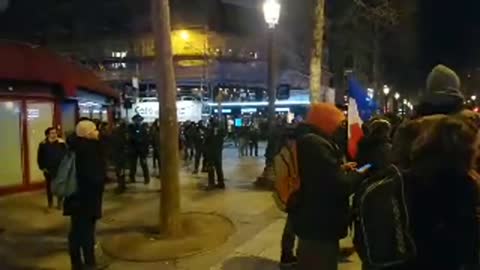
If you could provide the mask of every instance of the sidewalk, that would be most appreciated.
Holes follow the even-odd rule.
[[[235,270],[278,269],[277,262],[280,251],[280,238],[285,220],[283,213],[277,210],[269,191],[255,190],[253,183],[263,168],[263,159],[249,158],[238,160],[236,149],[225,149],[224,162],[227,190],[207,192],[200,188],[207,182],[205,176],[192,176],[186,168],[182,168],[181,174],[182,196],[182,212],[194,211],[220,214],[230,219],[235,224],[236,230],[226,243],[215,249],[205,253],[187,258],[158,263],[140,263],[120,261],[110,258],[97,249],[99,260],[107,266],[109,270],[154,269],[164,270],[179,269],[206,270],[213,269]],[[57,270],[69,269],[66,237],[68,229],[68,219],[55,210],[45,211],[46,199],[44,193],[38,192],[12,196],[0,199],[0,228],[4,228],[6,232],[0,233],[0,270],[28,269]],[[143,218],[156,225],[158,219],[159,195],[155,190],[159,188],[159,182],[155,181],[155,185],[145,186],[138,184],[131,186],[126,194],[118,196],[113,193],[113,186],[108,188],[104,200],[104,218],[98,223],[97,235],[100,242],[105,235],[119,232],[117,227],[132,224]],[[354,262],[342,264],[340,269],[345,270],[361,269],[355,259]]]

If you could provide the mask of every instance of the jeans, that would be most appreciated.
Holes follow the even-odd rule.
[[[298,254],[298,261],[297,270],[337,270],[338,268],[339,245],[338,241],[316,241],[300,239],[299,241]]]
[[[92,267],[96,265],[95,255],[94,251],[95,241],[95,231],[96,219],[92,217],[81,216],[77,216],[73,215],[75,216],[71,216],[71,224],[70,231],[68,239],[69,252],[72,268],[73,270],[79,269],[83,269],[82,266]],[[83,255],[83,261],[82,258],[82,253]]]
[[[146,155],[137,151],[136,151],[131,155],[130,162],[130,181],[135,182],[135,178],[137,169],[137,160],[140,160],[140,164],[142,168],[144,179],[145,184],[147,184],[150,182],[150,178],[149,171],[146,159]]]
[[[52,182],[54,178],[51,174],[47,173],[44,173],[44,175],[46,183],[46,190],[48,207],[51,208],[53,207],[53,198],[54,196],[52,190]],[[62,201],[63,201],[61,197],[58,197],[57,200],[57,206],[59,209],[62,205]]]
[[[293,225],[290,216],[287,216],[286,222],[284,228],[282,235],[281,244],[281,252],[282,258],[291,258],[295,256],[294,252],[296,236],[293,230]]]

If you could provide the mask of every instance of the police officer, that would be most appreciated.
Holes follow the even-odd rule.
[[[148,130],[145,125],[142,124],[144,118],[138,114],[137,114],[132,118],[133,124],[129,126],[130,164],[130,182],[135,182],[135,179],[137,167],[137,160],[140,160],[140,165],[141,165],[144,177],[144,184],[146,185],[150,182],[150,178],[149,171],[147,163],[147,159],[149,147],[149,137]]]
[[[225,133],[225,129],[214,119],[212,119],[209,127],[207,132],[206,141],[207,171],[208,169],[208,189],[218,188],[221,189],[225,189],[224,178],[222,163],[222,156],[223,148]],[[217,184],[215,184],[215,173],[217,177]]]

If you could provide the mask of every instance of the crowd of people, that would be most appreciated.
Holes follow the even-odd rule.
[[[480,246],[478,209],[480,211],[479,190],[480,176],[478,172],[480,163],[478,132],[480,122],[477,113],[464,108],[464,98],[460,91],[460,81],[455,72],[444,66],[436,66],[427,79],[427,93],[421,100],[411,118],[402,120],[386,116],[375,117],[363,124],[364,136],[358,144],[358,154],[353,157],[347,154],[346,123],[345,114],[333,105],[321,103],[311,105],[304,122],[287,126],[279,122],[272,132],[266,156],[270,162],[285,141],[295,140],[300,188],[294,193],[288,205],[286,222],[282,237],[280,266],[293,266],[301,270],[319,269],[326,270],[338,269],[340,251],[339,240],[346,237],[358,213],[354,212],[351,198],[357,196],[361,187],[393,166],[404,178],[408,227],[400,229],[408,230],[415,246],[414,255],[395,264],[379,265],[366,260],[365,254],[358,250],[365,270],[442,269],[451,270],[478,269]],[[48,208],[55,207],[51,184],[67,151],[75,153],[76,175],[78,186],[75,194],[66,198],[58,197],[55,205],[71,218],[69,241],[69,251],[73,270],[96,265],[94,251],[96,221],[101,217],[104,187],[108,163],[114,166],[118,183],[117,192],[124,192],[127,187],[126,178],[131,182],[135,182],[138,161],[143,172],[144,185],[150,183],[150,173],[147,158],[151,156],[154,169],[162,170],[159,121],[150,126],[144,123],[141,115],[134,115],[132,125],[120,121],[110,133],[105,124],[80,119],[75,132],[64,141],[59,137],[55,128],[48,128],[38,151],[38,166],[45,174]],[[193,165],[193,174],[208,173],[208,189],[225,189],[222,152],[229,128],[214,117],[207,122],[187,122],[180,126],[179,146],[186,164]],[[259,130],[254,125],[248,125],[236,130],[240,157],[247,155],[247,145],[251,155],[258,155]],[[387,198],[384,203],[394,202],[395,198]],[[355,234],[361,233],[354,228]],[[374,246],[376,241],[368,244]]]
[[[363,127],[365,135],[359,143],[357,156],[349,157],[345,144],[345,114],[331,104],[312,104],[304,123],[285,135],[296,141],[300,187],[289,199],[287,211],[288,216],[282,238],[281,266],[293,266],[301,270],[337,270],[340,254],[339,240],[346,237],[355,219],[375,219],[376,230],[367,232],[365,228],[354,227],[355,242],[365,240],[365,233],[377,234],[369,237],[369,250],[358,250],[364,270],[443,269],[449,270],[470,269],[479,269],[479,218],[476,213],[480,210],[479,183],[478,114],[465,108],[465,101],[460,89],[460,81],[455,72],[444,66],[436,66],[428,77],[426,86],[427,94],[422,98],[410,119],[399,121],[386,116],[372,118]],[[360,191],[362,185],[370,185],[370,192],[379,185],[389,186],[380,180],[391,167],[401,175],[405,202],[398,202],[389,190],[380,190],[383,201],[374,205],[370,216],[360,216],[351,198],[371,195]],[[391,244],[402,260],[381,264],[372,263],[373,252],[379,252],[385,260]],[[395,216],[375,216],[390,207],[397,211]],[[412,246],[405,242],[396,246],[403,233],[411,237]],[[391,228],[392,219],[404,220],[406,224],[402,227]],[[393,239],[379,239],[390,232]],[[297,251],[293,248],[298,237]],[[398,205],[404,205],[405,209],[399,210]],[[366,170],[358,170],[366,164]],[[364,200],[369,197],[362,197],[356,201]]]

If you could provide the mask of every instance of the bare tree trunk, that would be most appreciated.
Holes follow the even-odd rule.
[[[160,114],[160,144],[162,148],[160,155],[162,167],[161,172],[161,189],[160,230],[172,238],[181,235],[180,198],[179,171],[179,150],[178,143],[179,133],[177,120],[176,97],[176,85],[174,72],[172,51],[169,0],[152,0],[152,22],[154,31],[155,43],[155,47],[156,83],[160,106],[159,110]]]
[[[323,47],[324,25],[324,8],[325,4],[324,0],[316,0],[314,14],[313,46],[311,51],[310,72],[310,90],[311,92],[310,99],[312,103],[322,101],[322,65]]]

